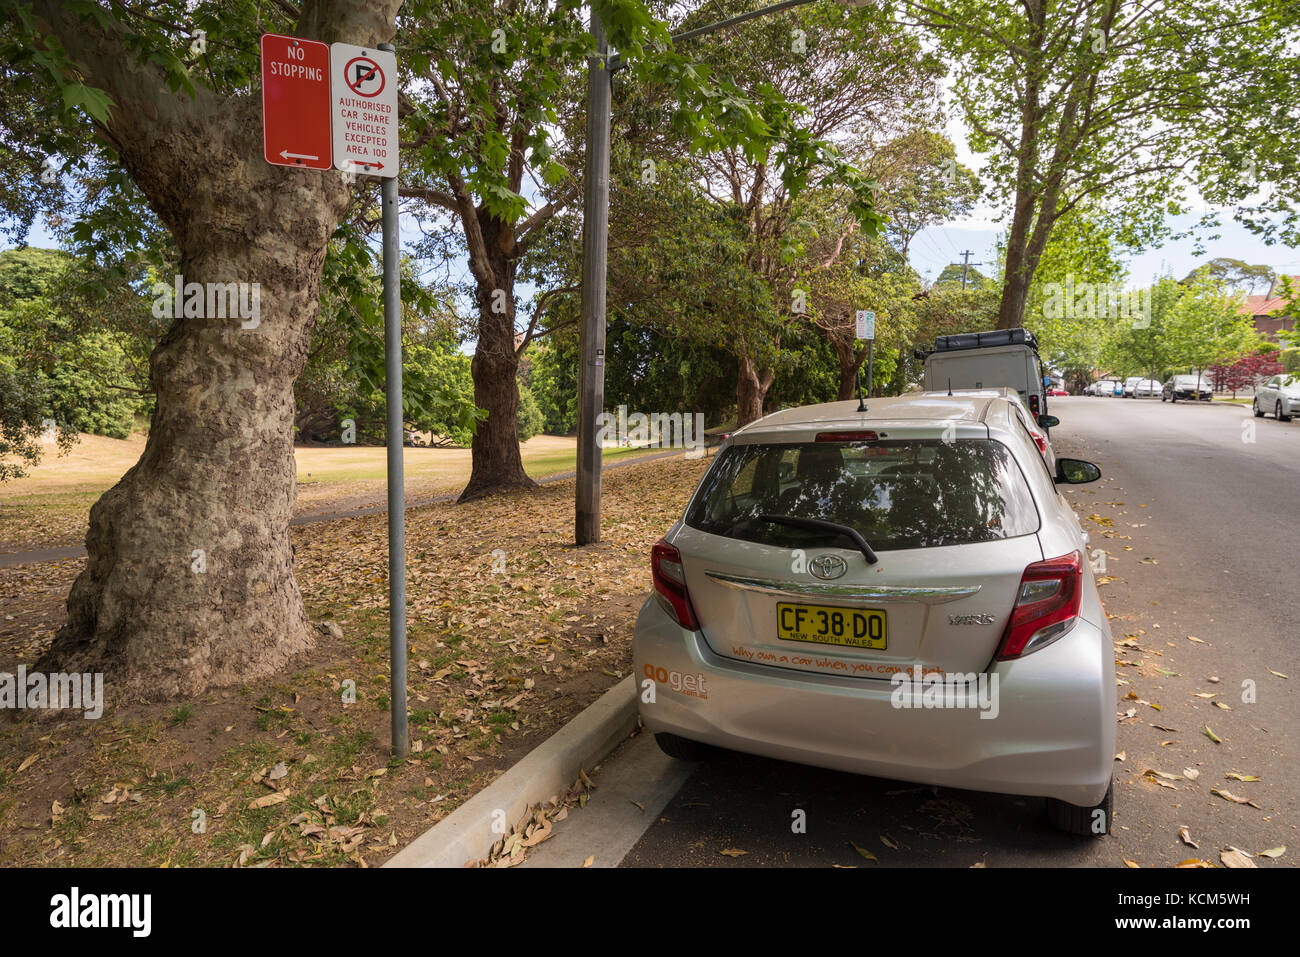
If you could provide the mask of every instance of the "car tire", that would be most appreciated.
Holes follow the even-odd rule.
[[[1056,828],[1070,834],[1085,837],[1100,837],[1111,832],[1113,825],[1113,778],[1101,802],[1092,806],[1082,807],[1054,798],[1047,798],[1047,815],[1050,823]],[[1096,814],[1099,810],[1104,814],[1105,829],[1099,832],[1094,825]]]
[[[1264,417],[1265,413],[1260,410],[1258,404],[1258,399],[1252,401],[1252,410],[1255,418],[1259,418]]]
[[[708,760],[716,755],[718,750],[715,746],[685,738],[670,733],[660,732],[655,734],[655,740],[660,750],[670,757],[689,762],[700,762]]]
[[[1282,405],[1280,400],[1276,403],[1275,410],[1275,417],[1280,422],[1287,422],[1291,421],[1291,416],[1282,414]]]

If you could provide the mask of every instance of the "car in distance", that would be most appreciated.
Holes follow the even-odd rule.
[[[1197,399],[1208,402],[1212,400],[1213,390],[1209,379],[1203,375],[1198,375],[1176,375],[1162,385],[1162,401],[1170,401],[1175,402],[1181,399]]]
[[[1124,379],[1121,391],[1121,396],[1125,398],[1135,398],[1137,386],[1142,380],[1142,376],[1132,376]]]
[[[1072,393],[1063,388],[1055,387],[1048,390],[1048,395],[1051,397],[1059,397],[1068,396]]]
[[[1050,821],[1073,834],[1098,835],[1110,829],[1117,705],[1112,639],[1086,552],[1088,540],[1057,484],[1094,481],[1101,473],[1092,463],[1060,457],[1053,475],[1009,399],[999,396],[925,394],[869,400],[866,413],[853,401],[784,410],[749,424],[726,440],[680,519],[651,550],[653,591],[639,612],[632,646],[642,720],[666,753],[699,761],[719,747],[828,768],[935,785],[1046,797]],[[973,686],[988,692],[974,708]]]
[[[1122,393],[1123,384],[1120,380],[1107,378],[1096,381],[1094,391],[1094,395],[1109,397],[1123,394]]]
[[[1155,397],[1161,394],[1162,390],[1162,384],[1156,380],[1152,379],[1142,379],[1137,384],[1135,388],[1135,397],[1139,398],[1146,397]]]
[[[1267,413],[1272,413],[1281,422],[1288,422],[1293,415],[1300,415],[1300,375],[1292,374],[1283,374],[1272,377],[1257,389],[1252,405],[1255,417],[1262,417]]]

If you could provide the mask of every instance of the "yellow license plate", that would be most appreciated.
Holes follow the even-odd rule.
[[[887,620],[885,611],[792,603],[777,603],[778,637],[783,640],[808,642],[878,650],[887,650]]]

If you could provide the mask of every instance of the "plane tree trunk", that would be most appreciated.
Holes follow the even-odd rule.
[[[297,492],[293,450],[294,382],[306,363],[310,333],[319,311],[319,284],[328,241],[349,201],[349,190],[338,172],[275,168],[262,160],[259,96],[220,97],[201,87],[196,99],[169,92],[161,78],[138,64],[114,30],[92,28],[53,0],[43,0],[37,9],[52,34],[89,69],[87,82],[107,91],[117,104],[103,133],[176,242],[184,283],[257,283],[257,312],[249,318],[211,315],[176,318],[150,358],[150,375],[158,399],[145,449],[138,463],[92,507],[86,542],[89,561],[69,592],[67,620],[36,667],[43,671],[104,672],[109,702],[187,695],[268,675],[313,646],[313,634],[294,575],[289,525]],[[358,5],[304,3],[301,36],[370,43],[391,37],[397,1]]]

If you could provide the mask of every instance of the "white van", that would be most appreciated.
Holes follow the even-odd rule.
[[[928,392],[981,390],[1005,387],[1016,391],[1025,407],[1036,417],[1047,413],[1047,398],[1043,371],[1035,338],[1032,333],[1022,328],[986,332],[966,333],[937,337],[933,351],[916,353],[924,362],[924,390]]]

